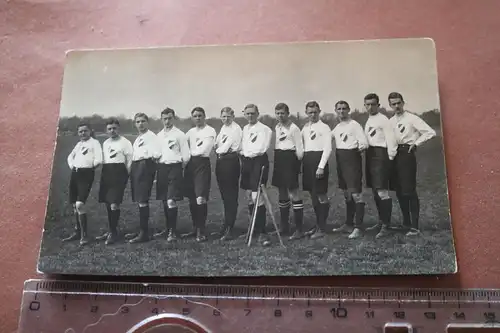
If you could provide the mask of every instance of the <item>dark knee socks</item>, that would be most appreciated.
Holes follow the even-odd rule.
[[[302,231],[303,219],[303,215],[304,207],[303,202],[302,200],[292,201],[293,212],[294,216],[294,220],[295,226],[297,231]]]

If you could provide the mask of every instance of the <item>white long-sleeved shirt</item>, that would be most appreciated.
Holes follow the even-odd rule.
[[[148,130],[148,131],[139,135],[135,140],[133,144],[133,161],[152,158],[152,159],[156,159],[160,158],[161,154],[161,149],[157,137],[152,131]]]
[[[318,122],[314,123],[309,122],[303,127],[302,132],[302,136],[304,144],[304,152],[313,151],[322,151],[323,153],[318,168],[324,169],[332,151],[332,140],[331,131],[328,125],[320,120]]]
[[[252,125],[248,124],[244,126],[242,136],[242,148],[241,153],[243,156],[251,158],[262,155],[267,152],[271,144],[272,134],[272,130],[270,128],[259,121]]]
[[[221,130],[217,136],[216,141],[216,154],[222,154],[230,152],[239,152],[241,148],[242,133],[242,129],[238,124],[233,121],[229,126],[225,125],[222,126]]]
[[[377,115],[370,115],[365,125],[365,133],[368,140],[369,146],[378,147],[382,147],[387,148],[389,159],[393,160],[396,155],[398,146],[395,134],[390,124],[388,117],[380,113],[375,114]]]
[[[129,171],[132,163],[133,151],[133,147],[131,142],[123,136],[119,136],[119,137],[115,139],[109,138],[103,142],[103,163],[105,164],[118,163],[124,163]]]
[[[169,129],[162,129],[157,135],[161,150],[161,156],[158,163],[167,164],[182,163],[185,165],[189,160],[191,155],[187,138],[186,134],[176,127],[174,126]]]
[[[103,158],[103,153],[101,145],[97,139],[90,138],[84,141],[80,141],[76,144],[74,148],[67,158],[67,162],[70,169],[77,168],[93,168],[98,166],[102,164]]]
[[[287,127],[280,123],[276,124],[275,130],[276,134],[275,149],[282,150],[291,150],[295,151],[298,159],[301,160],[304,152],[304,147],[301,132],[298,126],[292,122],[288,127]]]
[[[198,156],[209,157],[212,150],[214,146],[216,137],[216,132],[214,128],[206,124],[202,129],[195,127],[191,128],[186,134],[189,144],[191,156]]]
[[[395,114],[389,121],[395,133],[398,144],[406,144],[419,146],[430,139],[436,136],[436,132],[422,119],[418,116],[409,112],[405,111],[401,115]]]
[[[332,131],[332,135],[335,139],[336,149],[356,149],[363,150],[368,148],[368,141],[361,125],[356,121],[352,119],[348,119],[348,120],[340,122]]]

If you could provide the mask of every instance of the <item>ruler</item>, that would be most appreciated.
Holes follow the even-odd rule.
[[[424,333],[438,332],[460,333],[479,332],[500,333],[500,290],[466,289],[457,290],[439,289],[380,289],[368,288],[223,285],[115,283],[107,282],[88,282],[53,280],[27,280],[24,286],[18,333],[90,333],[108,332],[125,333],[184,333],[307,332]]]

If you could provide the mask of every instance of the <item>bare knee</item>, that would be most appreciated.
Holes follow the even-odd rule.
[[[198,197],[196,198],[196,202],[198,205],[202,205],[207,203],[207,202],[206,198],[202,197]]]
[[[167,199],[167,204],[168,208],[176,208],[177,206],[176,201],[171,199],[169,199],[168,201]]]
[[[77,213],[80,214],[84,214],[85,212],[85,204],[83,202],[77,201],[75,204],[75,208]]]
[[[120,206],[118,205],[120,204],[113,203],[111,204],[110,205],[111,210],[118,210]]]
[[[295,189],[290,191],[290,197],[292,201],[297,201],[301,200],[301,199],[298,189]]]
[[[138,204],[140,208],[141,207],[147,207],[149,205],[148,202],[142,202]]]
[[[389,192],[390,191],[384,190],[377,190],[377,194],[380,198],[381,200],[385,200],[390,199]]]
[[[352,196],[352,200],[353,198],[354,202],[359,203],[363,203],[364,201],[362,193],[353,193]]]

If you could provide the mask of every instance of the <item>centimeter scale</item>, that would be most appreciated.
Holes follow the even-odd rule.
[[[90,333],[108,332],[125,333],[169,333],[302,332],[325,332],[422,333],[441,332],[458,333],[479,332],[500,333],[500,290],[387,289],[310,287],[158,284],[84,282],[49,280],[27,280],[24,288],[18,333]]]

